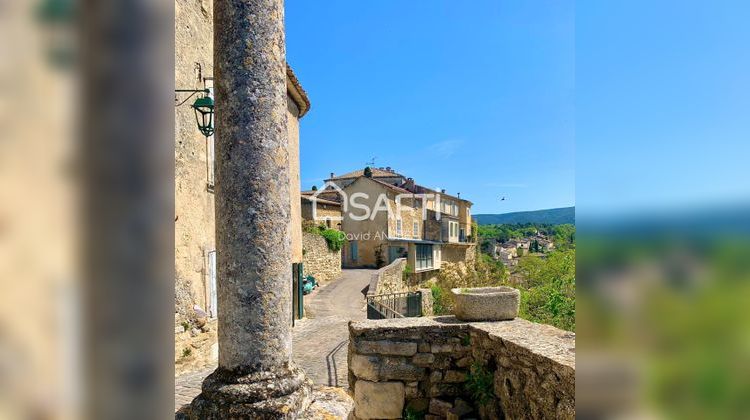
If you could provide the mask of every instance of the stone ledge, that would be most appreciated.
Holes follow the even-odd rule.
[[[483,332],[489,335],[490,339],[495,339],[521,347],[532,353],[565,366],[575,369],[575,333],[558,329],[552,326],[532,322],[518,318],[507,321],[485,322],[462,322],[452,316],[401,318],[396,319],[349,321],[350,337],[400,337],[407,338],[412,335],[416,340],[427,329]]]

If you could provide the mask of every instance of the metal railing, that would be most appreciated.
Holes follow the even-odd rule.
[[[387,319],[409,317],[418,317],[422,316],[422,306],[421,308],[422,299],[421,292],[403,292],[397,293],[367,296],[367,319]]]

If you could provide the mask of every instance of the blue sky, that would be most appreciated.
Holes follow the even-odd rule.
[[[312,101],[311,112],[301,121],[301,177],[304,190],[321,183],[330,172],[341,173],[364,167],[375,156],[377,166],[390,166],[426,186],[458,192],[475,203],[473,213],[499,213],[569,206],[575,203],[575,26],[573,1],[373,1],[369,2],[286,0],[287,57]]]
[[[744,201],[750,197],[750,20],[750,1],[702,1],[660,2],[635,0],[625,2],[579,1],[576,5],[576,183],[577,215],[630,213],[654,210],[688,210],[716,204],[725,205]]]

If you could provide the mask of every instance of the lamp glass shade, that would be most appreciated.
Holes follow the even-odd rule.
[[[214,109],[214,102],[212,98],[208,96],[202,96],[204,97],[197,98],[192,107],[195,111],[197,125],[202,134],[207,137],[213,135],[214,131],[213,121]]]

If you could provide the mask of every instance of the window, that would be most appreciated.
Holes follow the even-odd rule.
[[[432,245],[417,244],[416,247],[416,269],[419,270],[433,268],[433,249]]]
[[[209,293],[208,312],[211,318],[215,318],[217,315],[217,278],[216,251],[209,251],[207,255],[208,257],[208,275]]]
[[[458,223],[453,221],[449,221],[448,224],[449,230],[448,235],[449,233],[449,238],[454,238],[458,237]]]
[[[402,220],[397,220],[396,223],[396,235],[397,237],[401,237],[402,235]]]
[[[413,224],[413,235],[415,238],[419,238],[419,223],[416,221],[414,221]]]
[[[352,241],[351,243],[350,241],[350,259],[353,261],[357,261],[358,257],[358,245],[356,241]]]
[[[329,228],[330,229],[332,225],[331,220],[331,218],[330,217],[326,217],[325,221],[327,228]]]

